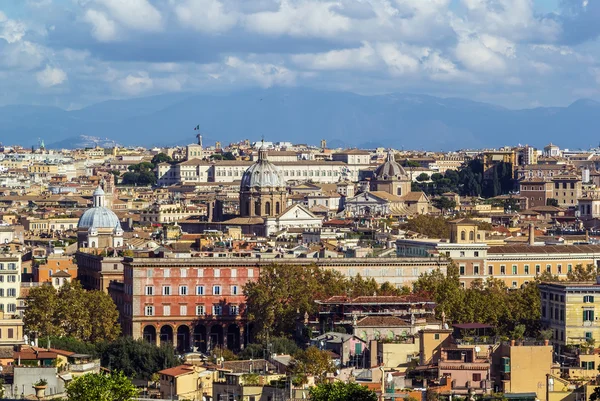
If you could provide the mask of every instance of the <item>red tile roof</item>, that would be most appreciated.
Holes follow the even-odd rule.
[[[193,372],[193,367],[190,365],[181,365],[162,370],[158,372],[159,374],[169,376],[175,377],[187,374]]]

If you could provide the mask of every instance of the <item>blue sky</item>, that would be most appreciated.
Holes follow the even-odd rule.
[[[363,94],[402,92],[467,98],[499,104],[511,108],[566,105],[580,98],[600,99],[600,0],[151,0],[0,0],[0,104],[32,104],[74,109],[101,101],[184,91],[199,92],[233,91],[256,87],[293,86],[352,91]]]

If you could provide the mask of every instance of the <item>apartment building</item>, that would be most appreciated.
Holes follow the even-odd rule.
[[[547,200],[553,197],[553,189],[554,187],[553,183],[544,179],[533,178],[527,179],[519,182],[519,192],[521,196],[527,198],[529,208],[541,206],[546,206]]]
[[[17,314],[17,300],[20,294],[21,270],[21,254],[6,254],[0,254],[0,311],[7,315]]]
[[[557,276],[561,279],[566,279],[568,273],[578,265],[586,266],[590,264],[600,267],[600,245],[536,245],[533,237],[528,245],[489,246],[473,221],[462,219],[454,222],[450,242],[433,239],[397,240],[397,255],[401,257],[411,256],[428,257],[433,259],[444,258],[450,258],[459,268],[460,280],[463,287],[468,288],[474,280],[481,279],[485,280],[490,277],[502,279],[508,288],[517,288],[530,281],[543,272],[547,272]]]
[[[554,282],[540,283],[541,305],[541,320],[543,325],[554,330],[553,343],[560,345],[575,345],[584,343],[588,340],[594,340],[597,345],[600,341],[600,323],[599,316],[600,312],[597,307],[600,299],[600,283]]]

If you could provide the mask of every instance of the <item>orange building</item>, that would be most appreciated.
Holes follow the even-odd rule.
[[[67,273],[71,276],[71,280],[77,278],[77,273],[78,269],[76,264],[74,262],[72,257],[57,255],[49,255],[45,264],[41,264],[33,268],[34,280],[37,282],[51,282],[54,275],[58,272],[63,272]]]

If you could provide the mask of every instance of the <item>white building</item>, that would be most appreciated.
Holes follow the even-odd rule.
[[[17,310],[17,299],[20,295],[21,260],[21,254],[7,254],[0,254],[0,311],[4,312],[5,315],[15,314]]]

